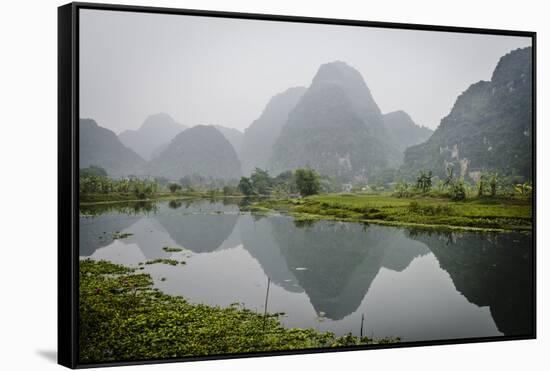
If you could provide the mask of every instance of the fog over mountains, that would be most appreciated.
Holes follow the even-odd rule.
[[[221,132],[224,137],[228,140],[233,147],[237,154],[241,151],[242,144],[244,137],[244,133],[237,129],[223,126],[219,125],[215,125],[215,128]]]
[[[263,169],[267,167],[272,155],[273,146],[280,134],[282,128],[287,122],[289,113],[296,105],[306,90],[304,87],[292,87],[276,95],[269,101],[258,119],[253,122],[245,131],[240,156],[243,173],[248,174],[253,171],[255,167],[259,167]]]
[[[149,175],[163,177],[176,180],[188,175],[198,174],[202,176],[224,179],[236,178],[240,176],[240,163],[235,150],[231,144],[215,126],[198,125],[182,132],[176,136],[162,153],[147,164],[145,173]]]
[[[432,134],[433,130],[423,126],[419,127],[405,111],[395,111],[383,115],[383,119],[390,136],[392,142],[401,153],[407,148],[413,145],[426,141]]]
[[[320,66],[308,87],[292,87],[273,96],[259,115],[244,132],[223,126],[197,125],[188,129],[165,113],[149,115],[139,129],[123,131],[119,136],[89,119],[81,121],[80,168],[95,165],[104,167],[111,176],[143,175],[161,176],[175,181],[189,174],[221,179],[238,179],[242,174],[247,176],[257,167],[269,170],[272,175],[302,167],[310,167],[323,174],[345,181],[364,180],[381,169],[400,168],[403,174],[412,174],[420,170],[431,169],[438,175],[443,175],[447,166],[454,166],[461,175],[475,179],[477,172],[493,169],[526,176],[531,174],[531,47],[515,50],[501,58],[490,81],[481,81],[472,85],[458,98],[452,110],[435,131],[416,124],[406,112],[400,110],[383,114],[361,73],[343,61],[330,62]]]
[[[79,168],[86,168],[92,166],[102,166],[110,176],[121,176],[139,173],[146,162],[136,153],[132,150],[124,146],[114,132],[100,126],[93,119],[80,119],[79,142],[80,146],[79,153]]]

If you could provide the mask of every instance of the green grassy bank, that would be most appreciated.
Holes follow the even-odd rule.
[[[440,228],[470,230],[532,230],[532,207],[530,199],[505,198],[475,198],[457,202],[445,198],[423,197],[419,196],[406,198],[393,197],[389,194],[329,194],[312,196],[301,199],[265,200],[253,203],[250,207],[250,211],[266,211],[271,210],[286,212],[300,220],[328,219],[350,221],[364,222],[389,225],[431,228]]]
[[[105,203],[125,202],[142,201],[164,201],[195,198],[205,198],[228,197],[242,197],[240,196],[225,196],[222,194],[212,194],[211,192],[195,191],[191,192],[160,193],[149,194],[143,198],[139,198],[133,193],[108,193],[86,194],[80,194],[79,199],[79,203],[82,205]]]

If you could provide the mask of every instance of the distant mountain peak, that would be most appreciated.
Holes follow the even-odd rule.
[[[385,125],[393,140],[393,142],[402,153],[408,147],[419,144],[427,140],[432,134],[434,131],[426,127],[417,125],[413,120],[408,113],[402,110],[399,110],[390,112],[383,115]]]
[[[276,173],[287,170],[308,166],[325,175],[339,176],[349,179],[368,176],[375,169],[396,164],[400,157],[399,153],[394,147],[390,136],[384,124],[381,112],[360,72],[342,61],[321,64],[309,87],[289,114],[287,123],[282,127],[281,133],[273,147],[273,154],[269,163],[269,168]]]
[[[325,85],[332,85],[332,88],[338,87],[343,90],[353,106],[354,109],[361,119],[369,129],[371,134],[381,140],[386,140],[388,135],[386,131],[383,123],[381,111],[374,98],[363,76],[357,69],[342,61],[334,61],[320,66],[315,76],[309,89],[313,90]]]
[[[312,83],[325,82],[351,82],[355,83],[359,82],[366,86],[362,76],[358,70],[353,67],[342,61],[335,61],[327,63],[321,65],[313,79]]]
[[[119,134],[119,138],[125,145],[133,150],[148,161],[157,154],[159,148],[164,146],[175,136],[187,128],[187,127],[178,123],[169,115],[165,113],[157,113],[148,116],[142,124],[137,130],[127,130]]]
[[[404,119],[406,119],[412,121],[412,119],[408,113],[402,110],[395,110],[397,111],[392,111],[385,114],[383,114],[387,117],[391,117],[390,116],[394,117],[398,117]]]
[[[157,129],[161,126],[173,126],[174,124],[178,124],[170,115],[166,113],[161,112],[159,113],[152,114],[147,117],[138,130],[151,129]]]
[[[177,180],[187,175],[198,175],[220,179],[237,179],[240,175],[240,163],[233,147],[223,134],[215,126],[200,124],[185,130],[174,137],[166,149],[156,157],[152,159],[148,166],[148,175],[162,176],[173,180]]]

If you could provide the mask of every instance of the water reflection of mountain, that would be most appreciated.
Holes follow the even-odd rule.
[[[272,225],[269,220],[275,217],[263,218],[258,220],[254,220],[253,216],[247,215],[240,218],[238,225],[243,246],[259,263],[266,275],[270,278],[272,282],[291,292],[303,292],[295,276],[288,267],[285,258],[282,256],[280,248],[273,236]]]
[[[197,253],[211,252],[217,249],[230,235],[234,228],[238,218],[238,207],[209,201],[200,201],[185,204],[181,207],[175,209],[162,205],[158,212],[154,217],[178,245]]]
[[[407,241],[402,229],[373,226],[367,228],[361,225],[321,221],[304,228],[295,228],[291,218],[269,218],[275,240],[287,264],[308,296],[317,313],[324,312],[326,317],[335,320],[343,318],[357,309],[381,267],[396,270],[405,269],[415,257],[430,252],[423,244]]]
[[[532,246],[532,236],[518,233],[503,233],[491,235],[467,234],[461,235],[413,234],[414,239],[426,243],[439,261],[441,267],[449,273],[457,289],[471,302],[479,306],[489,306],[493,318],[499,330],[506,335],[532,335],[534,322],[533,315]]]
[[[102,215],[91,217],[80,217],[79,236],[79,256],[90,256],[99,248],[109,245],[113,242],[113,236],[116,232],[120,232],[128,228],[142,217],[138,215],[124,215],[107,213]]]
[[[157,220],[144,217],[135,222],[131,227],[128,232],[132,233],[132,236],[120,240],[120,242],[126,245],[136,245],[141,251],[143,255],[147,260],[151,260],[159,258],[169,258],[171,254],[164,251],[162,248],[166,246],[173,246],[174,244],[167,233],[158,222]]]

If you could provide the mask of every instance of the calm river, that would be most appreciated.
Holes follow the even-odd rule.
[[[185,296],[190,302],[226,306],[236,302],[258,312],[283,312],[282,323],[288,327],[313,328],[342,335],[349,333],[375,337],[398,336],[404,341],[429,340],[528,334],[532,332],[532,235],[516,233],[489,234],[463,233],[430,233],[401,228],[338,222],[295,223],[293,218],[283,215],[258,215],[240,212],[236,201],[182,201],[138,203],[106,207],[82,208],[80,220],[80,254],[82,258],[103,259],[130,266],[158,258],[185,260],[188,264],[174,266],[163,264],[145,265],[145,272],[152,276],[156,286],[165,293]],[[182,248],[181,252],[171,253],[163,251],[164,246]],[[116,232],[133,234],[126,238],[112,240]]]

